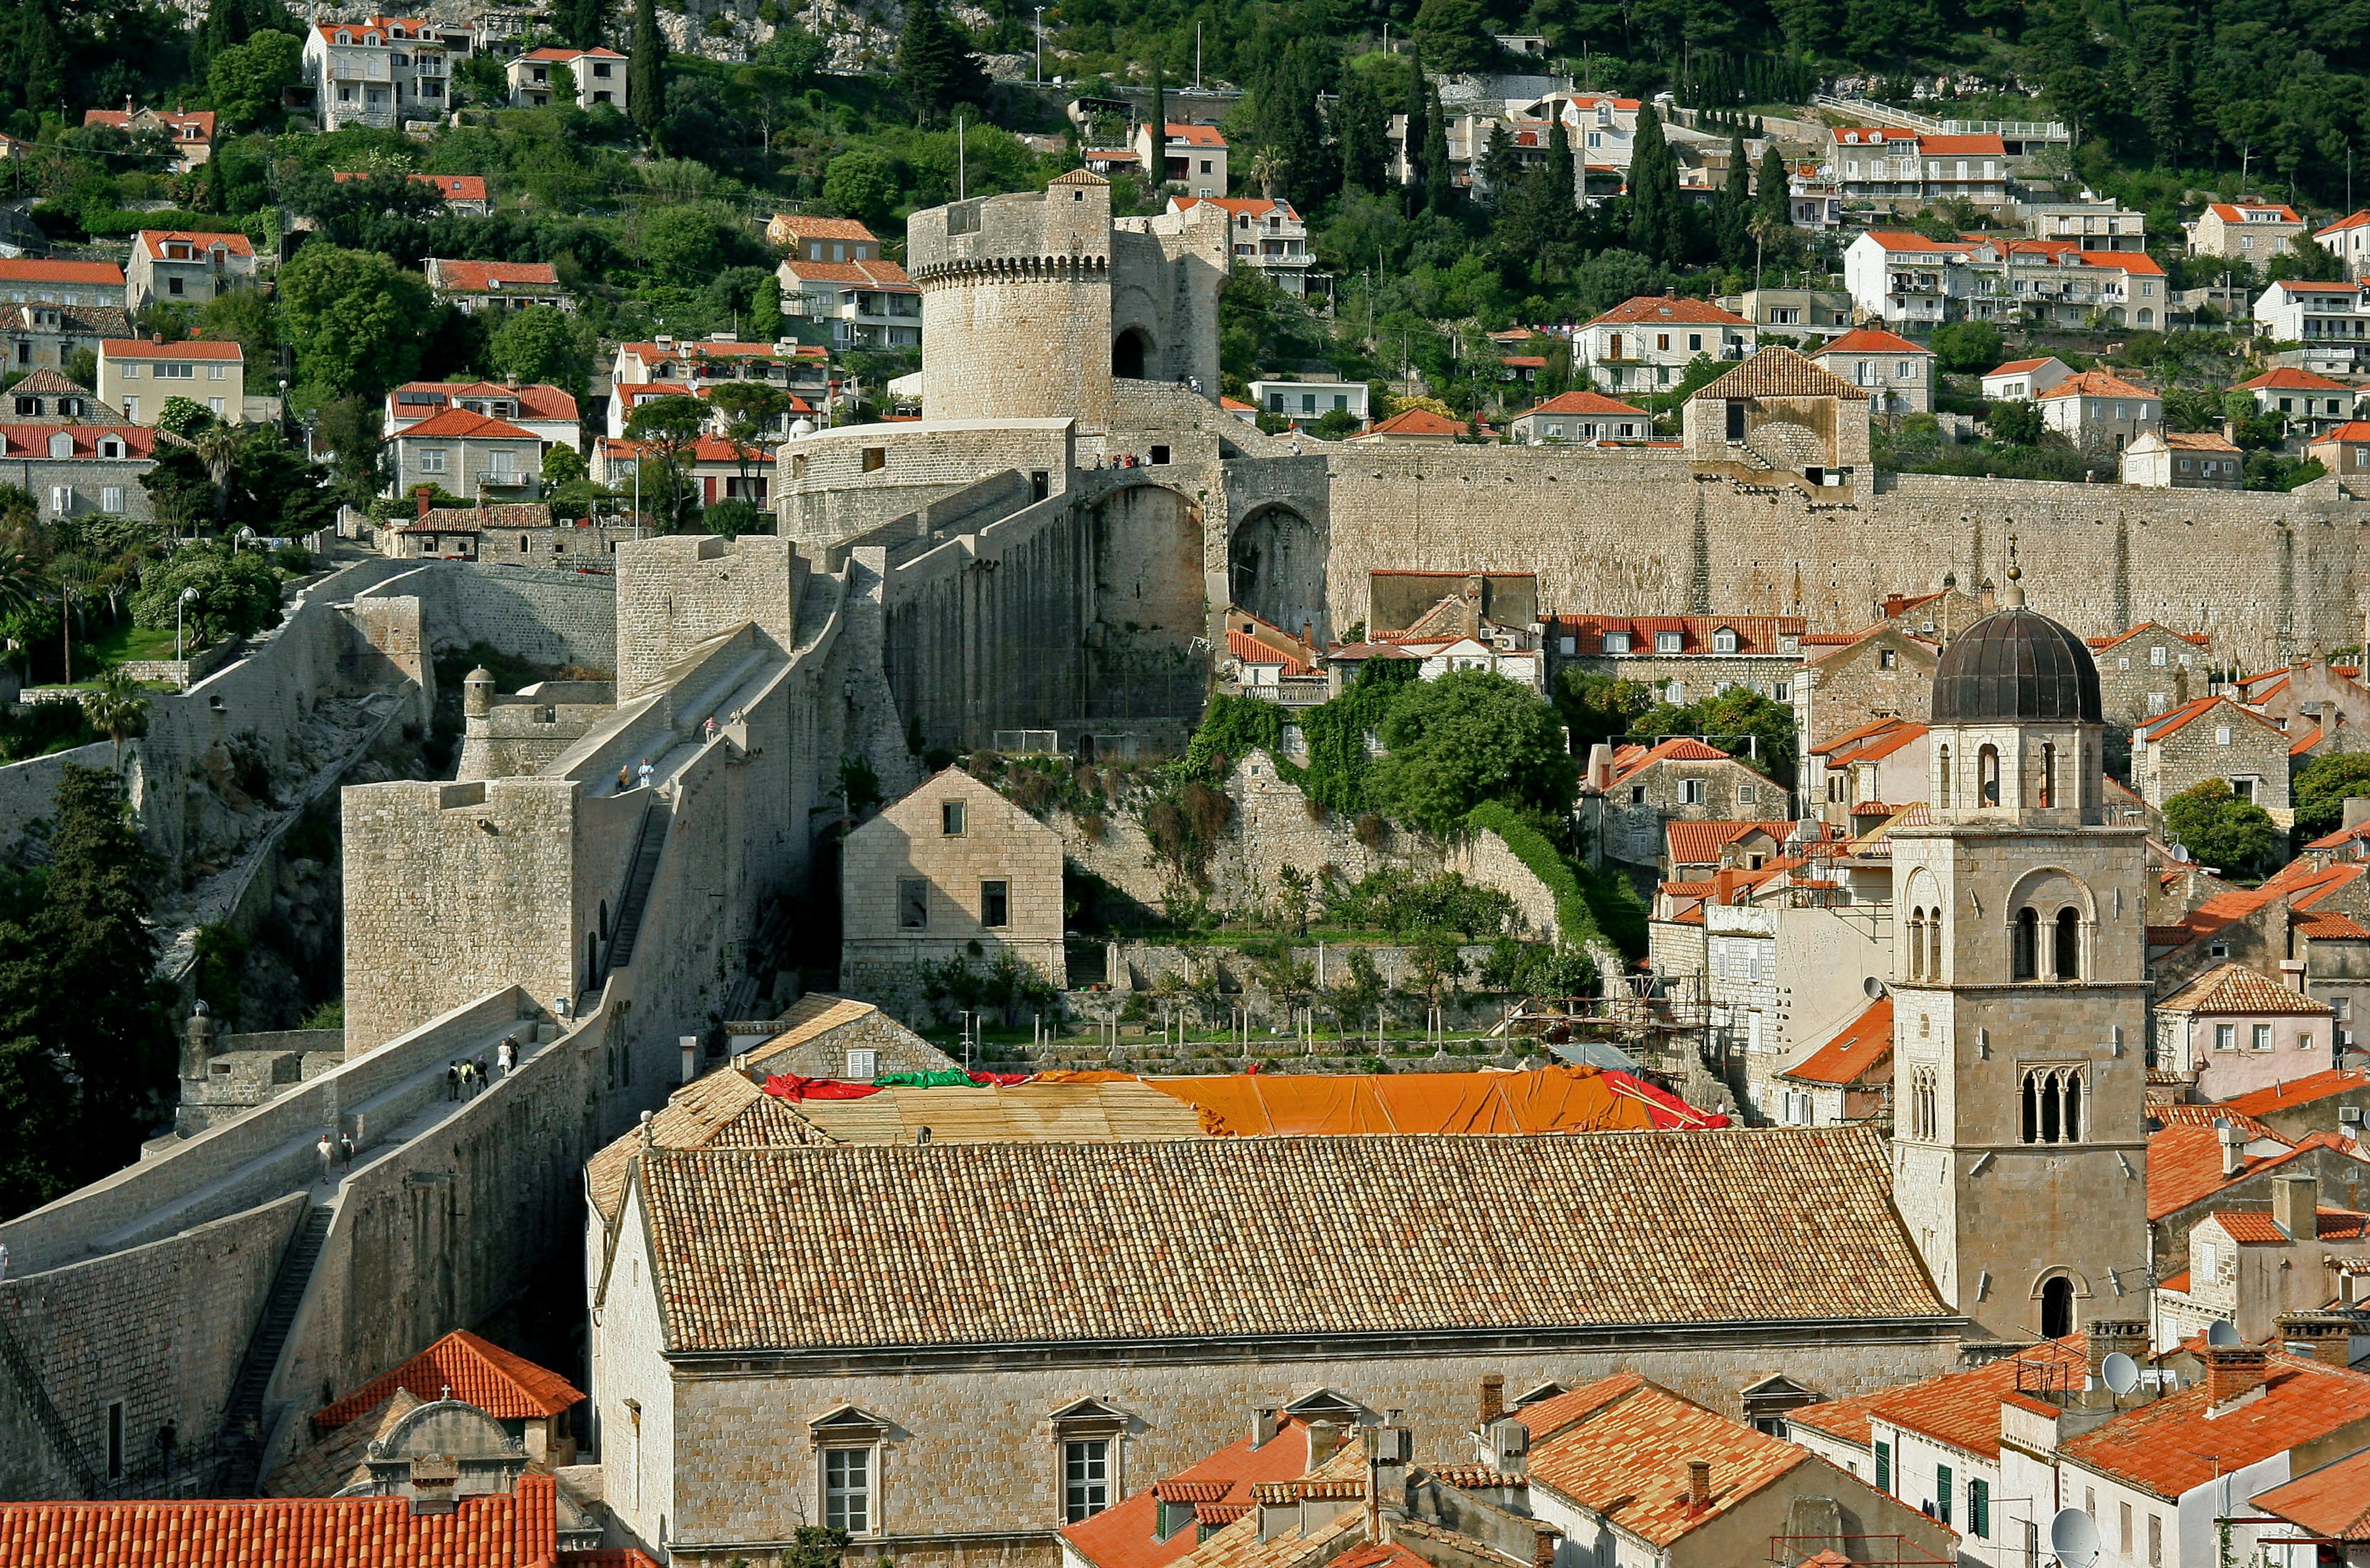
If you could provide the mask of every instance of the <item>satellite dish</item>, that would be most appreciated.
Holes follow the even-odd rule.
[[[2117,1352],[2104,1357],[2101,1369],[2102,1378],[2109,1389],[2119,1397],[2130,1394],[2139,1384],[2139,1368],[2134,1359],[2127,1354]]]
[[[1884,983],[1878,978],[1871,976],[1864,979],[1863,986],[1864,994],[1872,1001],[1881,999],[1885,991]]]
[[[2059,1511],[2052,1519],[2049,1531],[2052,1551],[2064,1568],[2091,1568],[2101,1553],[2101,1538],[2096,1523],[2088,1514],[2080,1509],[2069,1507]]]
[[[2206,1343],[2210,1347],[2232,1347],[2240,1345],[2243,1342],[2234,1324],[2226,1320],[2214,1322],[2207,1331]]]

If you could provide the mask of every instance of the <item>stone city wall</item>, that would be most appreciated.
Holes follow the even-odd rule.
[[[375,580],[355,593],[358,614],[384,613],[363,607],[410,597],[420,601],[420,635],[431,650],[461,648],[482,641],[514,656],[546,665],[608,671],[616,667],[616,580],[605,572],[581,572],[571,568],[452,561],[373,563]]]
[[[785,652],[797,646],[797,607],[812,563],[786,539],[746,534],[737,540],[703,536],[661,537],[620,546],[617,585],[616,692],[620,702],[645,694],[663,683],[667,670],[708,639],[752,623]]]
[[[782,448],[785,474],[777,508],[782,533],[814,555],[948,498],[999,472],[1015,471],[1024,482],[1041,471],[1052,493],[1063,489],[1076,462],[1073,419],[989,419],[961,421],[931,419],[913,423],[851,427],[806,436]]]
[[[305,1199],[293,1194],[143,1246],[31,1275],[13,1257],[10,1279],[0,1281],[0,1329],[34,1376],[0,1369],[0,1499],[73,1498],[108,1493],[108,1406],[121,1401],[124,1473],[118,1483],[128,1495],[156,1494],[181,1476],[201,1481],[228,1393]],[[177,1436],[175,1468],[167,1473],[155,1436],[170,1422]],[[64,1452],[34,1411],[44,1401],[59,1418]]]

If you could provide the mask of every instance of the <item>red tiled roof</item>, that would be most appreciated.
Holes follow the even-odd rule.
[[[586,1398],[562,1377],[466,1331],[455,1331],[346,1397],[315,1413],[311,1419],[316,1430],[333,1429],[369,1411],[401,1387],[425,1402],[450,1396],[475,1406],[499,1421],[553,1417]]]
[[[2370,223],[2370,209],[2357,212],[2329,224],[2316,232],[2316,237],[2357,228]]]
[[[1936,240],[1916,233],[1890,231],[1870,231],[1863,237],[1874,242],[1889,252],[1942,252],[1963,251],[1972,248],[1972,243],[1962,239]]]
[[[127,129],[133,119],[141,115],[153,115],[156,120],[178,130],[195,126],[202,132],[200,141],[211,143],[216,124],[215,112],[209,110],[195,111],[154,109],[127,112],[121,109],[91,109],[86,111],[84,125],[109,125]]]
[[[1096,1568],[1162,1568],[1191,1553],[1198,1543],[1198,1531],[1179,1527],[1164,1540],[1156,1536],[1160,1502],[1196,1504],[1197,1523],[1207,1510],[1231,1510],[1237,1518],[1251,1504],[1251,1488],[1258,1483],[1295,1479],[1306,1473],[1308,1454],[1306,1426],[1288,1417],[1272,1438],[1255,1448],[1248,1436],[1082,1522],[1066,1526],[1061,1532],[1064,1543]]]
[[[1928,727],[1913,723],[1902,723],[1891,727],[1868,739],[1854,750],[1840,753],[1828,751],[1825,764],[1831,768],[1846,767],[1853,763],[1878,761],[1924,738],[1929,733]]]
[[[2284,204],[2257,203],[2209,203],[2209,209],[2226,223],[2245,223],[2245,213],[2251,212],[2267,212],[2276,214],[2279,222],[2297,223],[2301,221],[2292,208]]]
[[[1917,138],[1921,155],[1970,155],[2005,158],[2006,153],[2003,140],[1996,134],[1944,135],[1927,134]]]
[[[1523,417],[1541,415],[1624,415],[1648,418],[1647,411],[1597,393],[1573,390],[1539,403],[1525,411]]]
[[[555,1557],[557,1532],[554,1479],[546,1474],[522,1474],[515,1493],[463,1496],[452,1513],[414,1514],[406,1497],[0,1504],[0,1561],[15,1568],[199,1568],[213,1564],[264,1568],[540,1568]]]
[[[2072,373],[2039,395],[2041,400],[2087,396],[2152,398],[2156,394],[2123,380],[2109,372],[2099,371],[2085,371]]]
[[[1659,1548],[1729,1516],[1743,1501],[1813,1458],[1807,1450],[1731,1420],[1634,1375],[1624,1373],[1514,1412],[1533,1435],[1527,1461],[1530,1480],[1600,1515],[1616,1528]],[[1700,1508],[1689,1503],[1689,1464],[1694,1459],[1710,1463],[1710,1502]]]
[[[2110,637],[2085,639],[2094,652],[2108,651],[2145,631],[2152,629],[2162,631],[2180,639],[2202,647],[2209,646],[2211,641],[2204,634],[2179,634],[2158,623],[2149,622],[2136,624],[2124,632]]]
[[[436,286],[448,292],[491,292],[498,282],[508,290],[526,286],[556,290],[558,285],[554,263],[495,262],[439,258],[430,258],[425,264],[431,271]]]
[[[2370,1074],[2335,1070],[2328,1070],[2242,1095],[2225,1103],[2226,1108],[2251,1117],[2260,1117],[2347,1092],[2370,1088]]]
[[[1999,1406],[2003,1396],[2018,1391],[2019,1374],[2033,1367],[2087,1368],[2085,1340],[2078,1334],[2057,1341],[2044,1342],[2014,1357],[2004,1357],[1973,1369],[1878,1391],[1874,1393],[1807,1406],[1788,1413],[1786,1419],[1864,1448],[1872,1443],[1870,1420],[1881,1420],[1988,1459],[1999,1455]]]
[[[1592,319],[1586,326],[1667,322],[1749,326],[1753,324],[1739,315],[1705,301],[1664,296],[1635,296]]]
[[[2350,916],[2335,911],[2306,911],[2295,914],[2291,926],[2296,934],[2308,940],[2335,941],[2370,940],[2370,930]]]
[[[2156,1004],[2157,1012],[2218,1014],[2280,1015],[2329,1015],[2329,1007],[2246,966],[2232,962],[2209,969]]]
[[[817,239],[871,242],[877,238],[866,224],[852,219],[807,216],[782,212],[775,216],[768,227],[780,226],[783,232],[802,239]]]
[[[703,434],[694,443],[691,451],[695,463],[739,465],[744,456],[751,464],[761,466],[775,462],[771,449],[753,445],[745,453],[723,437]],[[604,438],[605,452],[613,460],[630,461],[639,454],[639,443],[624,438]]]
[[[195,360],[242,361],[243,347],[236,341],[213,341],[192,339],[160,344],[148,339],[103,339],[98,351],[102,359],[152,361]]]
[[[2309,444],[2317,446],[2325,443],[2355,442],[2370,441],[2370,421],[2350,421],[2333,427],[2310,441]]]
[[[2040,368],[2051,362],[2054,357],[2043,357],[2006,362],[1985,373],[1984,379],[2011,374],[2024,373]]]
[[[2146,276],[2159,276],[2163,274],[2162,267],[2143,252],[2104,251],[2086,251],[2079,253],[2079,259],[2088,266],[2121,270],[2132,275]]]
[[[1315,673],[1312,666],[1285,653],[1271,647],[1243,633],[1229,627],[1226,634],[1229,655],[1243,664],[1281,665],[1283,674],[1290,676],[1304,676]]]
[[[19,458],[47,456],[52,439],[62,434],[71,440],[73,459],[113,461],[100,458],[98,442],[109,436],[121,441],[125,459],[144,459],[152,456],[155,439],[155,428],[134,425],[109,425],[100,426],[0,423],[0,455]]]
[[[1329,1568],[1431,1568],[1429,1563],[1404,1546],[1395,1542],[1380,1543],[1369,1541],[1354,1547],[1329,1561]]]
[[[1447,418],[1422,407],[1412,407],[1371,427],[1367,435],[1411,434],[1416,435],[1463,435],[1468,428],[1465,423]]]
[[[1200,205],[1214,206],[1237,217],[1255,217],[1275,212],[1296,223],[1299,216],[1287,200],[1280,198],[1246,198],[1176,197],[1171,199],[1172,208],[1180,212]]]
[[[1681,655],[1710,655],[1714,635],[1724,628],[1736,634],[1739,654],[1771,654],[1779,652],[1780,636],[1803,637],[1806,624],[1803,617],[1751,614],[1733,616],[1702,615],[1624,616],[1620,615],[1569,614],[1545,617],[1547,635],[1574,637],[1574,656],[1603,654],[1605,634],[1627,632],[1631,638],[1631,653],[1653,654],[1657,633],[1677,632]]]
[[[414,172],[405,176],[411,182],[427,184],[434,187],[447,202],[485,201],[489,198],[484,177],[433,174]],[[340,172],[333,174],[333,181],[339,184],[371,177],[367,171],[360,172]]]
[[[627,57],[607,48],[577,49],[556,47],[546,47],[528,52],[523,58],[533,61],[567,61],[581,58],[623,59]]]
[[[423,438],[538,441],[534,433],[506,421],[456,408],[450,408],[393,433],[399,438]]]
[[[2248,1140],[2265,1139],[2284,1142],[2272,1129],[2252,1117],[2236,1111],[2227,1104],[2177,1104],[2150,1106],[2148,1116],[2166,1126],[2212,1127],[2218,1122],[2226,1122],[2243,1133]]]
[[[1932,350],[1886,331],[1870,328],[1858,328],[1842,335],[1812,352],[1808,357],[1815,361],[1826,355],[1840,352],[1880,352],[1893,354],[1911,354],[1931,356]]]
[[[1870,1071],[1889,1061],[1892,1054],[1894,1004],[1889,994],[1871,1003],[1855,1019],[1804,1060],[1778,1075],[1800,1082],[1840,1085],[1861,1082]]]
[[[2277,390],[2352,391],[2346,384],[2318,374],[2292,367],[2277,367],[2235,385],[2232,390]]]
[[[742,357],[763,358],[826,358],[828,350],[820,346],[793,345],[787,354],[774,344],[685,338],[663,348],[653,341],[621,344],[618,354],[633,354],[647,363],[662,361]]]
[[[2291,1239],[2281,1230],[2268,1211],[2217,1210],[2210,1217],[2227,1237],[2238,1244],[2285,1245]],[[2370,1215],[2328,1207],[2316,1208],[2316,1239],[2352,1240],[2363,1238]]]
[[[228,255],[252,257],[254,253],[252,244],[244,234],[233,233],[143,230],[138,232],[135,241],[145,247],[152,258],[164,259],[163,245],[168,241],[186,242],[202,252],[220,247]]]
[[[1710,864],[1718,863],[1720,849],[1758,830],[1781,845],[1796,825],[1789,821],[1675,821],[1665,824],[1666,842],[1674,865]]]
[[[523,383],[515,386],[492,383],[412,382],[397,387],[390,395],[398,416],[404,408],[424,409],[433,405],[402,402],[402,394],[429,395],[447,406],[465,400],[509,398],[520,404],[520,418],[545,420],[573,420],[580,417],[575,398],[556,386],[541,383]]]
[[[2262,1394],[2206,1418],[2213,1406],[2208,1385],[2201,1383],[2142,1405],[2060,1447],[2064,1459],[2169,1501],[2222,1475],[2280,1455],[2370,1417],[2370,1378],[2275,1350],[2270,1354]]]
[[[2219,1138],[2213,1127],[2169,1126],[2147,1139],[2147,1215],[2152,1222],[2186,1208],[2228,1185],[2290,1161],[2311,1148],[2328,1147],[2358,1158],[2350,1141],[2314,1135],[2270,1155],[2241,1155],[2240,1168],[2235,1175],[2224,1176]],[[2241,1114],[2259,1116],[2263,1113],[2259,1106]],[[2246,1096],[2233,1105],[2255,1097]]]
[[[1227,144],[1217,126],[1194,123],[1167,122],[1166,127],[1166,141],[1170,143],[1183,142],[1196,146],[1225,148]],[[1141,128],[1148,131],[1148,124]]]
[[[2370,1542],[2370,1449],[2366,1449],[2255,1495],[2250,1505],[2254,1510],[2285,1519],[2317,1536],[2334,1541]],[[2350,224],[2370,218],[2370,214],[2358,214],[2345,222]]]
[[[1662,761],[1708,761],[1731,760],[1731,754],[1688,738],[1670,738],[1650,745],[1627,744],[1616,748],[1613,759],[1613,782],[1619,784],[1645,768]]]
[[[800,280],[857,284],[875,289],[918,293],[918,290],[902,267],[886,259],[869,259],[841,262],[811,260],[792,256],[780,263],[783,269]]]
[[[2219,705],[2226,707],[2230,715],[2244,718],[2285,736],[2271,721],[2218,693],[2198,698],[2148,720],[2139,727],[2138,736],[2151,742],[2158,741],[2183,728]]]

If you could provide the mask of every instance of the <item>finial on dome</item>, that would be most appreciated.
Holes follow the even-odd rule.
[[[2006,571],[2007,585],[2002,593],[2002,604],[2008,609],[2021,609],[2025,603],[2025,593],[2020,582],[2021,571],[2016,561],[2017,535],[2013,532],[2008,535],[2008,544],[2009,562]]]

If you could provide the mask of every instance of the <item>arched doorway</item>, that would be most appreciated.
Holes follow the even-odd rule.
[[[1310,625],[1320,637],[1328,632],[1324,603],[1325,568],[1322,543],[1316,526],[1297,510],[1278,503],[1255,509],[1233,527],[1228,542],[1228,594],[1233,605],[1294,634]]]
[[[1129,327],[1116,336],[1112,344],[1111,372],[1116,379],[1145,379],[1152,350],[1150,336],[1142,327]]]
[[[2041,1294],[2041,1333],[2044,1338],[2058,1339],[2074,1333],[2075,1323],[2075,1287],[2070,1277],[2060,1275],[2044,1281]]]

